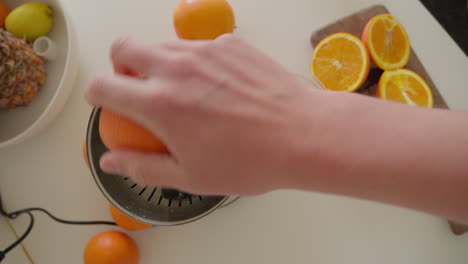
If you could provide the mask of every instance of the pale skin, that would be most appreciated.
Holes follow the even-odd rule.
[[[225,35],[213,41],[170,41],[153,45],[129,38],[121,38],[114,43],[111,53],[112,61],[118,73],[129,69],[145,76],[143,81],[118,74],[100,75],[94,79],[84,93],[92,105],[105,107],[135,120],[153,132],[168,146],[170,154],[146,153],[128,150],[116,150],[103,155],[100,166],[107,172],[128,176],[138,183],[176,188],[190,193],[253,195],[280,189],[294,189],[342,195],[377,201],[415,209],[468,224],[468,113],[444,110],[429,109],[388,102],[355,94],[331,92],[312,88],[287,71],[282,66],[235,36]]]

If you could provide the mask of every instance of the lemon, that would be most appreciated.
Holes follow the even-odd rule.
[[[52,27],[53,21],[53,10],[48,6],[44,4],[35,2],[31,2],[21,5],[10,12],[5,21],[5,28],[18,38],[24,38],[30,41],[34,41],[36,38],[47,35],[50,31]]]

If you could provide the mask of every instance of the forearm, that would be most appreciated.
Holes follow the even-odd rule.
[[[329,100],[330,113],[320,131],[320,150],[312,151],[324,166],[318,169],[323,174],[306,177],[307,181],[304,186],[312,190],[356,197],[384,202],[417,209],[468,223],[468,139],[468,113],[418,108],[375,100],[371,100],[362,96],[337,94]]]

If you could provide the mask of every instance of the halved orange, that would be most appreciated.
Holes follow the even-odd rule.
[[[312,56],[311,67],[311,73],[319,79],[327,89],[338,91],[345,91],[352,92],[360,88],[367,78],[369,73],[370,65],[370,60],[369,55],[363,43],[356,37],[347,33],[336,33],[322,40],[315,48]]]
[[[377,96],[382,99],[389,100],[416,106],[421,106],[431,108],[433,105],[433,97],[431,89],[425,80],[415,72],[407,69],[397,69],[399,70],[386,71],[383,73],[380,79],[377,90]]]
[[[410,58],[411,50],[409,38],[405,29],[401,23],[395,18],[389,14],[382,14],[384,15],[379,15],[370,20],[364,30],[362,40],[368,49],[372,60],[376,66],[383,70],[392,70],[402,68],[406,66]]]

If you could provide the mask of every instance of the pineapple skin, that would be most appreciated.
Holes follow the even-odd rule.
[[[30,45],[23,39],[17,38],[7,31],[0,29],[0,109],[8,110],[23,106],[27,106],[37,95],[46,82],[47,75],[45,69],[45,64],[43,59],[34,53]]]

